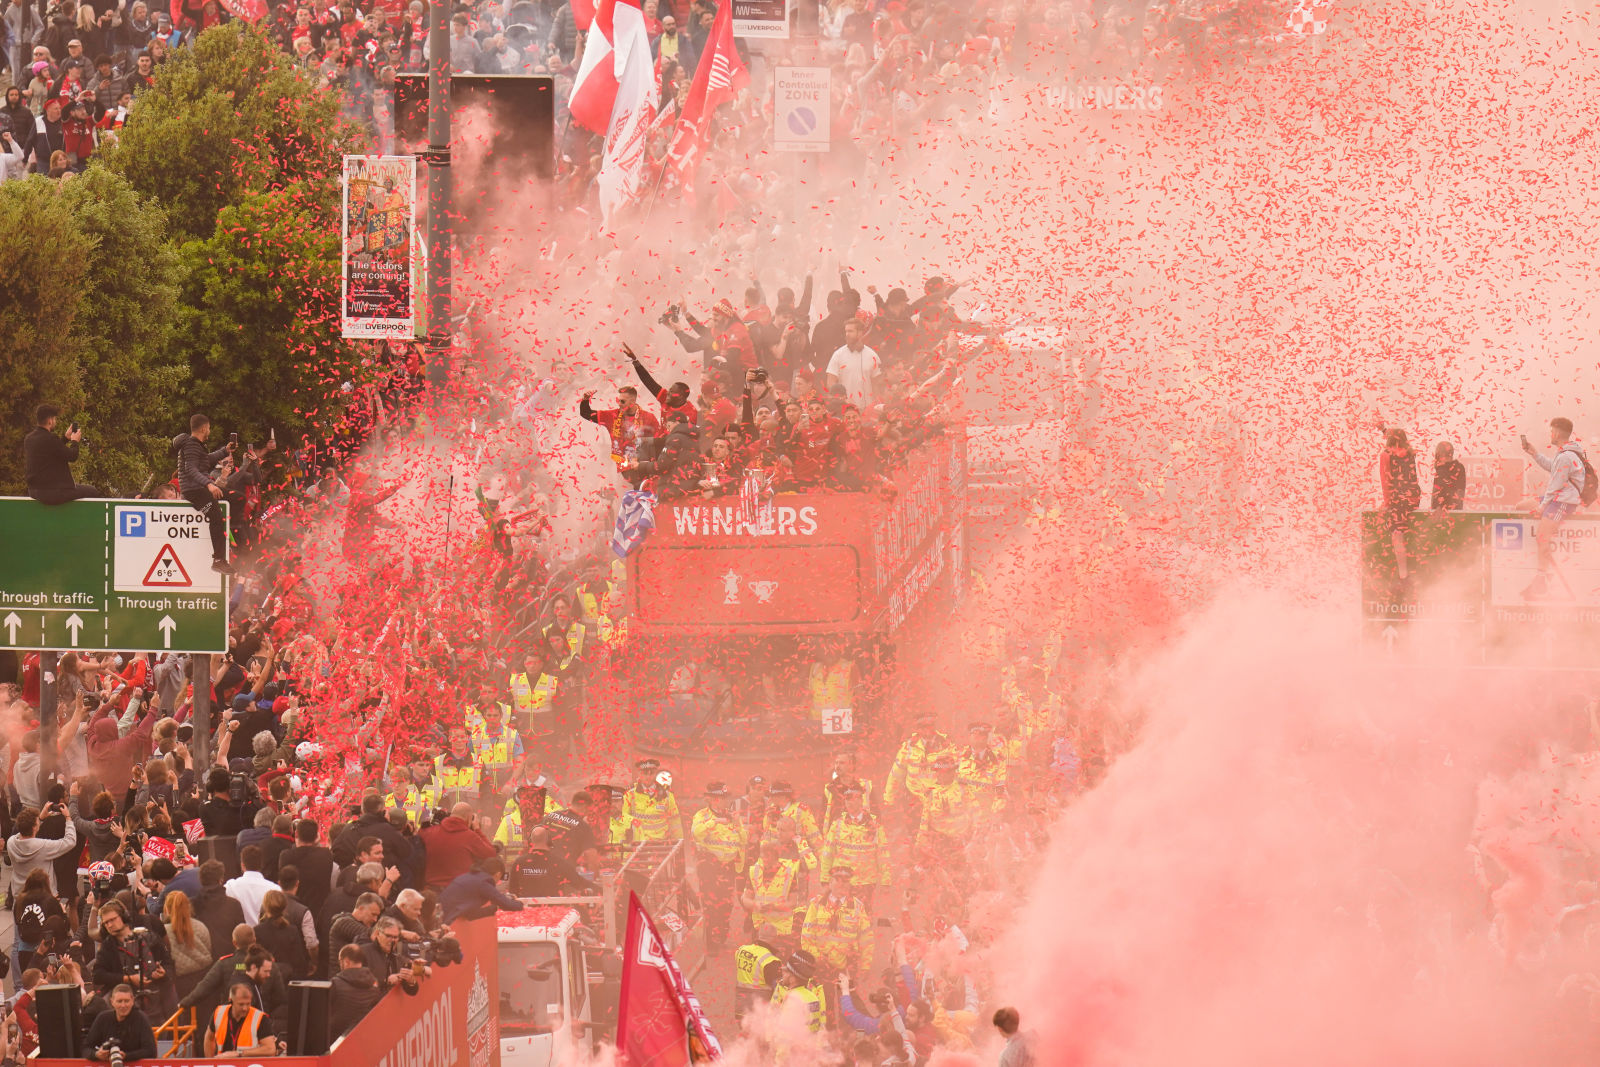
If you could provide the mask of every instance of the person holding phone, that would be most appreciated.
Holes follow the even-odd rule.
[[[213,552],[213,570],[225,574],[233,574],[233,568],[227,559],[227,540],[226,519],[218,502],[223,498],[223,487],[213,480],[211,472],[222,460],[232,454],[237,445],[237,435],[232,435],[225,447],[215,450],[207,450],[205,443],[210,435],[211,425],[209,418],[201,413],[191,416],[189,432],[174,439],[172,449],[178,461],[179,491],[188,502],[207,517]]]
[[[62,411],[56,404],[45,403],[38,406],[35,413],[35,427],[24,437],[25,475],[29,496],[47,505],[56,505],[104,495],[97,487],[75,482],[69,465],[78,459],[83,434],[75,422],[71,424],[62,438],[53,433]]]

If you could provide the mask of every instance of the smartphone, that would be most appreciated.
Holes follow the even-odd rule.
[[[239,434],[236,432],[229,434],[229,443],[235,446],[237,446],[239,442]]]
[[[70,433],[74,433],[78,432],[79,427],[76,421],[69,424],[68,431]]]

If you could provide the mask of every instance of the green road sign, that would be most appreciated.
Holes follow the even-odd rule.
[[[87,500],[49,507],[28,498],[0,498],[0,648],[23,649],[226,652],[228,620],[226,578],[211,569],[211,544],[205,516],[183,501]]]
[[[1409,642],[1413,628],[1430,630],[1432,650],[1452,650],[1461,660],[1488,666],[1531,661],[1521,648],[1540,645],[1552,655],[1560,648],[1589,646],[1600,637],[1600,519],[1576,515],[1562,524],[1552,544],[1553,565],[1546,580],[1538,582],[1537,521],[1523,512],[1416,512],[1405,537],[1410,582],[1400,582],[1391,540],[1379,511],[1362,514],[1362,600],[1366,636],[1382,641],[1393,653]],[[1587,660],[1577,660],[1570,666],[1595,669]]]

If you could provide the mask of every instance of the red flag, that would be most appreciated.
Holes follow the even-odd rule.
[[[691,1046],[699,1059],[718,1059],[722,1051],[703,1009],[658,934],[653,923],[635,894],[630,895],[618,1016],[617,1044],[629,1067],[687,1067],[691,1062]]]
[[[199,819],[195,819],[188,822],[183,823],[182,827],[186,840],[190,846],[196,845],[205,835],[203,821]]]
[[[593,133],[604,135],[608,131],[618,87],[613,50],[613,20],[615,0],[601,0],[585,39],[583,56],[571,90],[569,107],[572,123]]]
[[[586,32],[592,23],[596,13],[596,8],[593,0],[571,0],[571,9],[577,29],[581,32]]]
[[[749,74],[735,48],[731,22],[732,3],[721,3],[718,8],[677,126],[669,152],[669,164],[683,185],[690,186],[705,144],[711,117],[716,108],[733,97],[735,90],[749,84]]]

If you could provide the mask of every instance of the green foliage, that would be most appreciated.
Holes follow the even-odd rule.
[[[206,411],[221,426],[250,438],[275,428],[284,442],[337,414],[327,403],[341,380],[361,380],[358,349],[339,337],[341,155],[368,149],[366,133],[340,117],[338,96],[297,75],[290,60],[259,29],[236,22],[209,30],[163,65],[154,85],[140,94],[118,143],[98,151],[86,174],[58,183],[39,177],[0,184],[0,384],[7,398],[8,446],[0,450],[0,493],[24,490],[20,437],[39,401],[51,400],[84,425],[87,441],[76,477],[119,494],[137,491],[149,476],[169,473],[168,443],[194,411]]]
[[[337,218],[321,198],[298,186],[249,198],[238,206],[223,209],[211,238],[188,242],[181,250],[187,276],[180,316],[180,331],[186,338],[195,379],[190,394],[196,410],[204,410],[216,423],[251,438],[275,427],[281,444],[294,439],[315,420],[326,424],[326,412],[319,408],[345,378],[359,378],[359,355],[353,346],[339,337],[340,242]]]
[[[79,479],[121,492],[136,492],[150,473],[167,473],[169,439],[181,430],[180,420],[188,416],[180,399],[190,372],[172,343],[180,278],[178,254],[167,240],[164,215],[156,205],[142,203],[127,182],[103,168],[93,168],[62,185],[60,194],[84,235],[94,242],[83,283],[84,302],[79,314],[86,439]]]
[[[86,444],[75,475],[81,480],[118,492],[135,492],[166,449],[177,393],[187,371],[171,347],[174,307],[178,293],[178,257],[166,239],[163,215],[156,206],[142,203],[123,179],[92,167],[86,174],[59,183],[40,177],[0,184],[0,352],[0,385],[7,397],[9,427],[31,427],[33,407],[44,400],[58,404],[86,430]],[[23,492],[22,453],[15,436],[0,457],[0,492]]]
[[[19,494],[24,488],[21,436],[32,424],[35,405],[47,400],[60,404],[68,413],[76,410],[83,396],[81,360],[85,340],[77,329],[91,240],[80,230],[67,203],[58,194],[56,184],[42,177],[0,183],[0,392],[6,408],[7,441],[0,453],[0,490]]]
[[[142,195],[153,197],[166,208],[175,234],[203,239],[211,236],[220,211],[249,197],[305,182],[305,193],[338,204],[341,155],[364,151],[368,141],[362,129],[340,118],[337,97],[297,74],[291,61],[264,32],[238,20],[206,31],[164,64],[154,86],[141,93],[118,145],[102,154],[104,164],[127,178]]]

